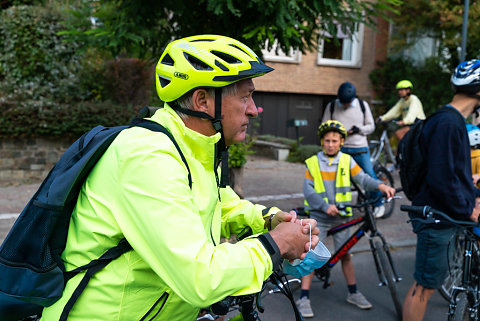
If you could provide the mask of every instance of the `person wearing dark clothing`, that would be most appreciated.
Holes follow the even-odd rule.
[[[458,110],[450,105],[446,105],[439,111],[431,116],[423,129],[421,140],[422,147],[427,156],[427,175],[425,181],[413,201],[413,205],[429,205],[448,214],[454,219],[463,220],[468,220],[475,204],[475,188],[472,182],[470,147],[468,135],[465,124],[465,119]]]
[[[426,176],[419,192],[413,199],[413,204],[418,206],[429,205],[450,215],[456,219],[478,221],[480,207],[475,207],[475,190],[471,177],[470,146],[465,124],[465,119],[480,107],[480,60],[471,60],[458,65],[451,78],[451,82],[455,90],[455,94],[451,102],[436,113],[425,123],[422,133],[421,145],[426,157],[427,170]],[[434,292],[441,284],[448,270],[447,255],[448,242],[456,231],[455,227],[446,225],[433,227],[413,221],[413,230],[417,235],[417,243],[414,282],[407,293],[403,307],[403,321],[419,321],[423,319],[429,299]]]

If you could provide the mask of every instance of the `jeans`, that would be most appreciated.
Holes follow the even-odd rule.
[[[370,153],[368,147],[353,148],[343,147],[340,150],[344,153],[351,155],[355,161],[362,169],[366,173],[374,179],[378,179],[374,171],[372,164],[370,160]],[[381,192],[377,191],[367,192],[365,196],[369,199],[373,199],[380,198],[378,202],[375,203],[375,206],[379,206],[382,205]],[[362,152],[364,153],[357,153]]]

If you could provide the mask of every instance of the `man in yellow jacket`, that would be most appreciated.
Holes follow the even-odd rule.
[[[191,171],[192,187],[189,186],[188,171],[172,141],[164,134],[136,127],[122,131],[94,168],[81,189],[77,205],[72,215],[65,249],[62,256],[67,271],[96,259],[125,237],[133,249],[113,261],[93,276],[68,315],[68,320],[167,320],[195,320],[200,308],[208,306],[230,295],[239,295],[257,292],[273,270],[279,267],[283,258],[289,259],[304,258],[311,242],[313,248],[318,242],[318,229],[314,220],[296,220],[295,214],[282,212],[276,208],[266,208],[240,199],[230,187],[220,188],[224,182],[217,170],[220,157],[226,153],[226,146],[244,140],[250,117],[258,116],[252,97],[254,86],[251,79],[273,70],[262,62],[251,49],[240,42],[224,36],[205,35],[185,38],[170,43],[163,51],[156,68],[156,82],[158,95],[166,105],[149,118],[169,129],[177,142]],[[52,306],[44,309],[42,321],[58,320],[65,305],[85,273],[80,273],[68,282],[60,299]],[[220,243],[220,237],[238,233],[248,226],[253,230],[254,236],[234,244]],[[313,237],[309,238],[309,223],[312,227]]]

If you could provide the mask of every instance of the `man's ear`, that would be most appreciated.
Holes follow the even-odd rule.
[[[345,140],[342,136],[340,146],[343,146],[345,141]]]
[[[209,108],[208,102],[210,98],[209,94],[208,93],[206,89],[201,88],[195,90],[192,96],[192,101],[194,110],[197,111],[208,113],[208,106]]]

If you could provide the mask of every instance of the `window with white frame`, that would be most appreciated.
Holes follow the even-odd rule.
[[[280,49],[279,48],[277,53],[278,43],[276,39],[271,50],[263,49],[262,51],[263,57],[265,61],[279,62],[296,63],[300,63],[301,61],[301,53],[299,50],[295,50],[291,49],[288,54],[284,52]],[[266,49],[268,44],[268,39],[265,47]]]
[[[317,64],[322,65],[352,67],[361,67],[362,49],[364,28],[363,24],[360,24],[356,31],[351,35],[344,33],[341,29],[340,25],[337,26],[337,37],[338,41],[335,41],[331,34],[325,33],[319,43],[319,47],[317,59]]]

